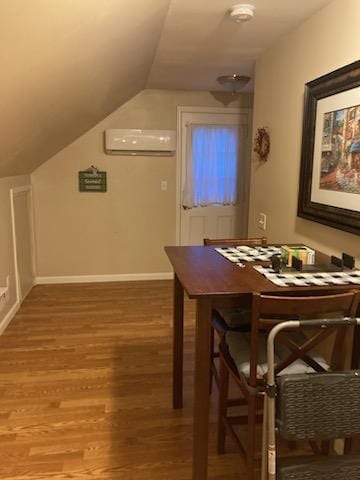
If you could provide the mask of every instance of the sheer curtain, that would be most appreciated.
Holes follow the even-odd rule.
[[[199,206],[220,205],[234,205],[237,200],[237,178],[239,142],[239,127],[230,125],[190,125],[187,137],[186,168],[183,196],[183,207],[190,208]]]

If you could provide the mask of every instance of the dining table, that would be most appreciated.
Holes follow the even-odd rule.
[[[183,349],[184,327],[184,294],[196,301],[195,340],[194,399],[193,416],[193,443],[192,480],[206,480],[208,465],[208,439],[210,396],[211,340],[212,336],[211,318],[213,309],[250,304],[253,292],[275,294],[282,292],[309,295],[317,291],[327,292],[360,288],[360,285],[294,286],[277,286],[253,268],[254,262],[249,262],[240,266],[230,261],[220,254],[214,246],[166,246],[165,250],[173,268],[174,273],[173,298],[173,409],[179,409],[183,408]],[[320,252],[316,252],[315,257],[316,263],[329,263],[331,258]],[[357,331],[354,337],[360,342],[360,335]]]

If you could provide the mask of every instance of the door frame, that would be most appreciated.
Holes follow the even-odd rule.
[[[176,245],[181,245],[180,231],[181,221],[181,186],[182,150],[182,140],[181,142],[182,132],[183,116],[188,113],[201,114],[239,114],[246,115],[249,131],[248,152],[244,172],[243,204],[246,212],[246,217],[244,222],[246,226],[246,232],[248,227],[249,200],[250,186],[251,161],[252,115],[252,108],[230,107],[205,107],[183,106],[177,106],[177,140],[176,163],[176,196],[175,200],[176,204]]]
[[[27,192],[29,197],[29,221],[30,233],[31,255],[31,261],[33,281],[33,285],[35,285],[36,272],[35,251],[34,217],[33,206],[33,202],[32,185],[23,185],[25,186],[15,187],[10,189],[10,203],[11,213],[12,235],[14,259],[15,282],[16,286],[16,291],[17,303],[20,305],[31,289],[27,292],[22,292],[20,282],[18,266],[17,253],[16,231],[15,216],[15,208],[14,199],[21,194]]]

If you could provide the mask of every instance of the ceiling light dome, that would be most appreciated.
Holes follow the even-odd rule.
[[[243,76],[235,74],[231,75],[225,75],[217,77],[217,82],[228,90],[234,93],[238,91],[244,87],[250,80],[250,76]]]
[[[245,22],[253,18],[254,14],[255,7],[253,5],[249,4],[238,4],[233,6],[232,6],[229,11],[230,18],[234,21],[238,23],[243,22]]]

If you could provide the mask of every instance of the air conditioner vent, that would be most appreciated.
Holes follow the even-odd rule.
[[[174,155],[176,148],[176,132],[171,130],[153,130],[131,129],[109,129],[105,131],[105,153],[112,155],[128,155],[159,156]]]

